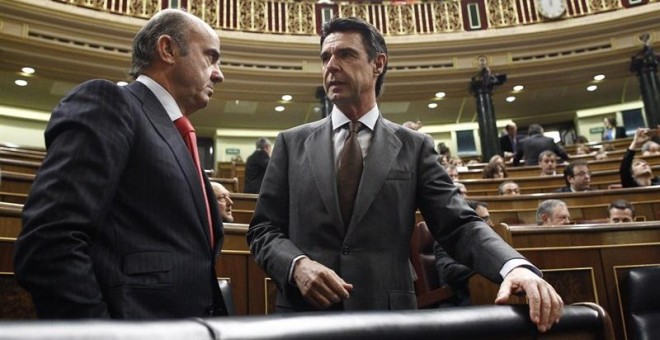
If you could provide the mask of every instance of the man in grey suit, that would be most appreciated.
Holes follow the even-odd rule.
[[[324,24],[321,40],[321,57],[325,90],[334,107],[328,118],[284,131],[278,135],[247,237],[256,261],[279,286],[276,307],[279,312],[322,310],[380,310],[417,308],[408,258],[409,246],[417,207],[422,212],[430,231],[451,256],[494,281],[503,282],[496,303],[504,303],[512,292],[525,291],[530,301],[530,316],[543,332],[559,319],[563,303],[552,287],[534,273],[539,271],[498,237],[466,204],[439,163],[430,137],[386,120],[379,112],[376,100],[381,91],[388,60],[386,45],[382,35],[370,24],[356,18],[339,18]],[[356,135],[364,159],[363,168],[352,212],[347,219],[342,217],[337,185],[336,171],[346,136],[350,133],[343,127],[357,121],[366,126]]]
[[[217,33],[199,18],[179,10],[164,10],[153,17],[137,35],[134,42],[132,73],[138,81],[123,87],[101,80],[92,80],[77,87],[63,99],[53,112],[45,134],[48,153],[37,175],[23,212],[24,229],[17,240],[14,263],[18,282],[31,293],[39,317],[63,319],[80,318],[124,318],[129,319],[197,317],[226,314],[215,274],[215,261],[223,240],[222,224],[209,180],[196,164],[174,122],[206,106],[213,92],[213,86],[225,79],[219,68],[220,42]]]

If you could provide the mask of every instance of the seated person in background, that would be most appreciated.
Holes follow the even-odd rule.
[[[454,182],[454,186],[457,187],[460,193],[463,197],[467,197],[467,190],[466,186],[462,183],[458,182]]]
[[[451,158],[451,152],[449,147],[443,142],[439,142],[437,145],[437,149],[439,156],[446,155],[447,161]]]
[[[457,156],[454,156],[449,159],[449,163],[450,165],[454,165],[458,167],[463,167],[465,166],[464,163],[461,158]]]
[[[446,170],[449,176],[452,180],[454,182],[458,181],[459,179],[459,173],[457,167],[454,165],[448,165],[446,168]]]
[[[591,151],[589,147],[583,144],[577,144],[576,149],[576,155],[587,155],[591,153]]]
[[[585,144],[589,143],[589,141],[586,137],[582,135],[578,135],[575,141],[577,143],[581,144]]]
[[[503,157],[499,155],[493,155],[488,162],[489,164],[498,163],[503,165],[506,166],[506,165],[505,161]]]
[[[508,177],[505,166],[499,163],[488,163],[484,168],[482,174],[482,178],[487,179],[495,179],[504,178]]]
[[[555,143],[553,138],[547,137],[543,135],[543,128],[538,124],[531,124],[528,130],[528,137],[520,141],[519,145],[516,150],[512,163],[514,166],[518,166],[521,159],[525,160],[525,166],[533,166],[538,165],[541,159],[540,156],[543,151],[549,150],[553,152],[556,157],[560,157],[564,160],[568,160],[570,158],[563,149]]]
[[[418,120],[419,121],[414,122],[412,121],[407,121],[402,124],[404,127],[417,131],[423,126],[422,122]]]
[[[230,223],[234,222],[234,218],[232,214],[232,210],[233,202],[230,197],[230,192],[221,184],[217,182],[211,181],[211,185],[213,189],[218,205],[221,216],[223,222],[227,222]]]
[[[542,152],[539,156],[539,163],[541,170],[540,176],[549,176],[556,175],[557,155],[553,151],[547,150]]]
[[[559,192],[574,192],[589,191],[591,190],[590,186],[591,172],[590,172],[586,161],[578,160],[570,163],[565,167],[564,172],[564,178],[567,185],[555,191]]]
[[[438,157],[438,161],[442,166],[446,168],[449,164],[448,157],[447,155],[439,155]]]
[[[457,262],[436,242],[434,242],[434,249],[435,261],[439,277],[439,282],[440,286],[450,286],[455,295],[439,307],[458,306],[463,306],[470,305],[469,279],[474,273],[470,268]],[[490,218],[486,203],[469,200],[465,202],[488,224],[492,227],[493,223]]]
[[[623,157],[620,166],[620,172],[621,184],[623,188],[634,187],[639,187],[656,185],[660,185],[660,178],[653,175],[652,170],[645,160],[634,157],[636,148],[638,147],[649,139],[649,133],[650,129],[646,128],[638,128],[629,147]]]
[[[499,185],[498,190],[498,194],[502,196],[515,196],[520,195],[520,189],[518,185],[518,184],[513,181],[504,181]]]
[[[568,209],[566,205],[563,201],[555,199],[551,199],[541,202],[539,205],[536,212],[537,222],[538,225],[561,225],[570,224],[570,214]]]
[[[619,199],[612,202],[608,207],[609,223],[626,223],[633,222],[635,218],[635,209],[631,203],[623,199]]]
[[[644,156],[656,155],[660,155],[660,144],[656,143],[655,141],[649,140],[644,143],[641,148],[642,154]]]

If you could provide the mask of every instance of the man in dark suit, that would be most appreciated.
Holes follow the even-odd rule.
[[[505,128],[506,134],[500,137],[500,145],[503,156],[508,159],[514,155],[518,146],[519,138],[517,135],[517,126],[514,122],[510,122],[512,123],[507,124]]]
[[[591,190],[590,185],[591,173],[588,167],[588,163],[583,160],[578,160],[570,163],[564,169],[563,175],[565,180],[566,186],[558,189],[557,192],[576,192],[589,191]]]
[[[268,139],[261,137],[256,142],[256,151],[247,158],[245,170],[245,178],[244,193],[259,193],[260,189],[266,169],[270,160],[270,156],[272,148],[271,143]]]
[[[528,129],[528,137],[520,141],[516,152],[513,159],[513,165],[516,166],[520,165],[520,161],[524,156],[525,166],[534,166],[539,164],[539,155],[544,151],[549,150],[554,152],[559,157],[564,160],[568,160],[569,156],[567,154],[562,148],[558,146],[552,138],[543,135],[543,128],[538,124],[531,124]]]
[[[276,309],[281,312],[307,311],[324,309],[339,310],[380,310],[417,308],[408,257],[410,240],[418,207],[435,238],[452,257],[492,280],[502,283],[496,303],[504,303],[511,293],[524,290],[530,298],[530,316],[540,330],[545,331],[559,318],[563,303],[552,287],[538,276],[538,270],[498,237],[464,201],[439,163],[430,137],[382,118],[377,105],[387,67],[388,57],[384,37],[371,25],[357,18],[336,18],[324,25],[321,40],[321,57],[325,91],[335,107],[327,118],[287,130],[278,135],[247,237],[256,261],[279,286]],[[346,195],[350,180],[344,173],[346,166],[353,166],[359,184],[354,195]],[[345,152],[360,159],[359,163],[346,161]],[[353,198],[354,204],[346,204]]]
[[[14,265],[18,282],[31,293],[39,317],[63,319],[76,318],[183,318],[225,314],[214,268],[223,239],[223,228],[209,180],[195,161],[174,122],[208,105],[215,84],[225,79],[219,68],[220,43],[217,33],[199,18],[179,10],[164,10],[154,16],[135,37],[132,74],[138,81],[123,87],[101,80],[92,80],[79,86],[66,96],[54,110],[45,133],[48,153],[38,173],[23,212],[24,229],[17,240]]]

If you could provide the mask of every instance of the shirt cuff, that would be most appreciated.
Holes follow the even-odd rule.
[[[303,258],[307,258],[307,256],[305,255],[300,255],[296,257],[292,260],[292,261],[289,269],[287,281],[288,282],[293,285],[296,286],[296,284],[293,280],[293,276],[292,278],[294,268],[297,262],[298,261]]]
[[[518,259],[512,259],[506,262],[502,267],[500,271],[500,274],[503,280],[509,272],[518,267],[524,267],[530,270],[540,277],[544,277],[541,271],[528,261],[524,259],[516,258]]]

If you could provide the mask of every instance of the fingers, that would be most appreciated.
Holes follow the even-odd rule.
[[[349,298],[352,285],[347,283],[334,272],[330,269],[317,262],[306,259],[299,262],[294,269],[294,279],[304,298],[313,306],[318,309],[324,309],[345,299]]]
[[[505,303],[510,294],[521,288],[525,291],[528,301],[530,319],[536,324],[539,331],[544,332],[550,329],[553,325],[559,321],[563,308],[563,301],[551,285],[530,271],[525,269],[521,271],[517,268],[507,275],[501,286],[498,296],[495,302],[499,304]]]

